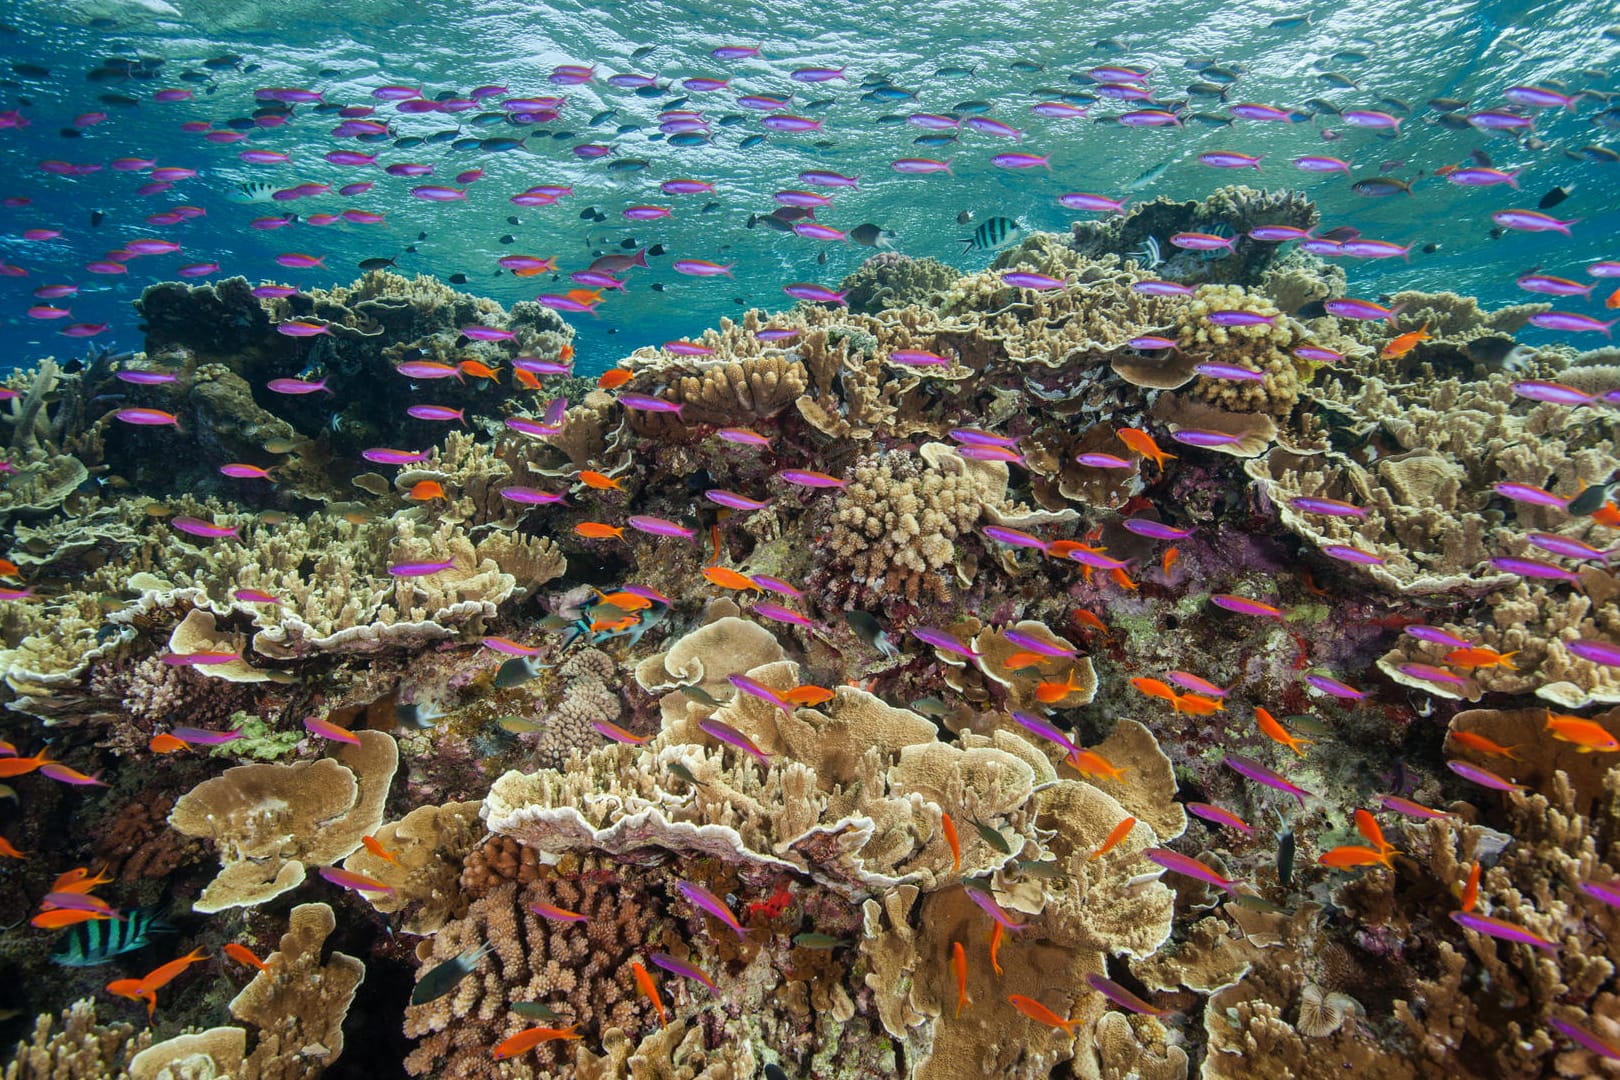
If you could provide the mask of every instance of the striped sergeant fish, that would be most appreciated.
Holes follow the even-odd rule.
[[[1017,239],[1022,232],[1022,226],[1014,219],[998,216],[987,219],[976,228],[972,236],[958,239],[964,246],[964,252],[979,250],[990,251],[1000,249]]]
[[[114,957],[143,948],[149,943],[149,934],[170,933],[174,928],[166,923],[151,909],[135,909],[126,913],[121,920],[95,920],[75,925],[64,931],[57,947],[51,954],[53,963],[68,967],[91,967],[109,963]]]
[[[282,185],[261,181],[248,181],[237,185],[225,194],[225,198],[231,202],[241,204],[260,204],[273,202],[275,192],[281,189]]]

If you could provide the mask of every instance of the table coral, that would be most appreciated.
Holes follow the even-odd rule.
[[[185,835],[211,838],[219,852],[223,868],[192,906],[197,912],[210,913],[230,907],[256,905],[297,887],[304,879],[306,867],[328,866],[350,853],[382,823],[384,803],[398,763],[398,749],[393,737],[382,731],[359,731],[360,746],[341,745],[336,756],[294,763],[239,765],[185,793],[168,818],[172,826]]]

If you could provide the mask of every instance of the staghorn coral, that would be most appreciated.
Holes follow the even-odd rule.
[[[195,787],[180,798],[169,817],[170,824],[183,835],[212,838],[220,854],[222,869],[192,906],[198,912],[211,913],[235,906],[253,906],[295,888],[304,880],[306,868],[330,865],[350,853],[383,822],[383,806],[398,763],[398,746],[387,732],[359,731],[360,746],[341,745],[335,757],[294,763],[241,765]]]
[[[831,529],[824,546],[820,571],[832,596],[857,607],[892,599],[946,601],[952,596],[948,575],[958,559],[955,541],[979,520],[985,500],[975,475],[965,469],[942,468],[896,451],[880,451],[855,460],[833,509]]]
[[[94,1001],[87,998],[74,1002],[57,1017],[47,1014],[38,1015],[30,1041],[18,1043],[15,1054],[5,1067],[4,1080],[121,1080],[131,1059],[150,1043],[150,1030],[136,1034],[132,1025],[120,1021],[105,1025],[98,1023]]]

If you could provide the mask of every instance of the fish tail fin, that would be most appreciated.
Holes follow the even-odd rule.
[[[963,245],[962,253],[965,254],[973,250],[977,246],[977,242],[973,237],[967,238],[959,238],[958,242]]]

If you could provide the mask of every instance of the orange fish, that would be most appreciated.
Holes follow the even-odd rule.
[[[1048,556],[1055,559],[1067,560],[1073,551],[1085,551],[1092,554],[1104,554],[1103,549],[1075,540],[1053,540],[1046,547],[1045,551]],[[1089,566],[1084,568],[1090,570]]]
[[[593,306],[602,302],[603,297],[600,289],[589,289],[578,288],[567,290],[564,295],[578,303]]]
[[[720,528],[718,524],[711,525],[711,539],[712,547],[711,564],[720,562],[721,557],[721,543]]]
[[[1075,681],[1079,668],[1071,668],[1066,681],[1043,681],[1036,686],[1036,698],[1043,703],[1050,704],[1058,702],[1073,694],[1084,692],[1089,688]]]
[[[1613,500],[1606,502],[1604,506],[1590,516],[1594,522],[1609,528],[1620,528],[1620,507]]]
[[[1164,552],[1161,564],[1161,570],[1163,577],[1169,578],[1172,568],[1180,558],[1180,553],[1178,548],[1171,546]]]
[[[6,559],[0,559],[0,577],[17,577],[20,573],[20,569],[16,563]]]
[[[633,612],[652,607],[652,601],[646,597],[639,594],[626,591],[617,591],[610,594],[599,594],[601,603],[614,606],[625,612]]]
[[[1136,818],[1128,816],[1113,828],[1101,845],[1090,854],[1089,860],[1096,860],[1105,854],[1114,847],[1130,833],[1136,823]]]
[[[592,539],[617,539],[624,540],[624,527],[617,527],[597,522],[588,521],[574,525],[573,530],[580,536]]]
[[[1101,618],[1087,609],[1077,608],[1072,612],[1072,616],[1077,623],[1083,626],[1100,631],[1106,636],[1110,633],[1108,628]]]
[[[106,985],[106,990],[113,994],[137,1001],[144,1000],[148,1002],[149,1016],[155,1011],[156,999],[155,993],[143,989],[139,978],[122,978],[111,982]]]
[[[581,470],[578,475],[578,479],[588,487],[597,490],[623,490],[618,480],[611,478],[600,472],[592,470]]]
[[[1364,809],[1357,809],[1353,815],[1355,826],[1362,837],[1376,850],[1387,852],[1391,852],[1395,850],[1393,846],[1387,842],[1378,823],[1372,814]]]
[[[953,822],[949,814],[942,811],[942,826],[944,834],[953,856],[953,873],[960,873],[961,867],[961,849],[958,835]]]
[[[1309,745],[1312,740],[1302,739],[1287,731],[1266,709],[1256,706],[1255,711],[1256,721],[1261,732],[1274,741],[1285,746],[1302,758],[1306,755],[1301,745]]]
[[[952,943],[952,965],[958,987],[958,999],[953,1018],[959,1018],[961,1009],[968,1001],[966,989],[967,971],[965,952],[961,943],[957,941]]]
[[[645,968],[638,962],[631,962],[636,983],[641,991],[654,1005],[660,1020],[661,1027],[667,1027],[667,1015],[656,986],[652,978]]]
[[[27,774],[34,771],[44,765],[52,763],[52,759],[48,758],[46,752],[42,750],[38,755],[31,757],[10,757],[0,758],[0,779],[7,779]]]
[[[1482,735],[1467,731],[1454,731],[1449,733],[1449,737],[1456,743],[1476,752],[1492,755],[1503,756],[1515,761],[1523,760],[1516,754],[1516,747],[1506,747]]]
[[[1460,898],[1460,907],[1463,912],[1472,912],[1477,902],[1478,890],[1481,872],[1481,865],[1477,860],[1472,865],[1467,879],[1461,891]]]
[[[835,695],[833,690],[817,686],[807,684],[798,686],[778,695],[785,700],[802,706],[813,707],[832,699]]]
[[[60,908],[42,912],[29,920],[31,925],[38,928],[55,930],[85,922],[106,920],[114,917],[105,913],[78,909]]]
[[[461,360],[457,365],[458,370],[467,375],[479,378],[484,378],[499,383],[499,370],[488,366],[480,361],[472,359]]]
[[[406,498],[416,501],[430,501],[436,499],[449,500],[442,486],[438,481],[430,480],[420,480],[406,494]]]
[[[560,347],[558,359],[563,362],[571,361],[575,355],[575,350],[571,344],[564,344]]]
[[[1489,647],[1481,646],[1454,649],[1445,655],[1444,660],[1449,665],[1465,669],[1485,668],[1497,666],[1504,666],[1510,670],[1518,671],[1511,659],[1518,651],[1500,653]]]
[[[1168,454],[1161,449],[1150,434],[1144,430],[1133,428],[1122,428],[1115,433],[1127,447],[1141,455],[1154,461],[1162,472],[1166,460],[1173,460],[1177,456]]]
[[[1417,331],[1407,332],[1396,337],[1386,344],[1381,354],[1382,359],[1397,359],[1405,357],[1419,342],[1432,339],[1427,332],[1427,322]]]
[[[24,859],[28,856],[14,847],[11,842],[3,837],[0,837],[0,856],[19,859]]]
[[[1620,751],[1620,741],[1603,726],[1594,721],[1571,715],[1552,714],[1549,709],[1545,729],[1556,739],[1574,744],[1579,753]]]
[[[80,867],[62,874],[54,882],[50,892],[73,893],[86,894],[98,887],[112,882],[114,878],[106,875],[106,866],[94,876],[88,876],[88,868]]]
[[[232,959],[238,962],[252,967],[260,971],[269,971],[267,965],[262,961],[250,950],[241,944],[233,942],[223,946],[224,953]]]
[[[995,974],[999,977],[1003,975],[1003,970],[999,963],[997,958],[1003,935],[1004,929],[1000,922],[993,922],[989,942],[989,955],[992,968]]]
[[[1174,703],[1177,707],[1177,711],[1196,716],[1208,716],[1224,709],[1224,702],[1219,700],[1189,693],[1176,696]]]
[[[1177,694],[1173,688],[1161,680],[1144,677],[1135,677],[1130,680],[1131,686],[1148,696],[1159,698],[1171,703],[1177,715],[1181,712],[1181,706]]]
[[[1053,658],[1031,651],[1020,651],[1012,654],[1002,662],[1002,666],[1011,672],[1027,667],[1044,663]]]
[[[150,972],[140,980],[142,987],[151,991],[155,991],[164,987],[192,964],[207,959],[207,953],[200,947],[190,953],[164,964]]]
[[[533,391],[541,390],[542,386],[539,377],[532,373],[519,368],[514,370],[514,381],[525,389]]]
[[[615,632],[627,629],[640,622],[640,617],[636,615],[628,615],[620,619],[614,620],[598,620],[591,623],[592,632],[610,631]]]
[[[1056,1028],[1061,1028],[1070,1036],[1074,1035],[1074,1025],[1080,1022],[1079,1019],[1063,1019],[1036,1000],[1017,994],[1009,995],[1009,1001],[1021,1012],[1040,1023]]]
[[[383,846],[381,842],[377,840],[375,836],[368,835],[362,837],[362,843],[367,850],[374,855],[394,865],[400,865],[395,854]]]
[[[1099,754],[1091,750],[1080,749],[1066,758],[1066,763],[1088,777],[1104,778],[1116,782],[1122,781],[1127,768],[1115,766]]]
[[[1605,307],[1609,309],[1615,309],[1620,308],[1620,288],[1618,288],[1605,299]]]
[[[1382,852],[1373,848],[1351,845],[1343,845],[1332,849],[1319,856],[1318,862],[1322,865],[1338,870],[1346,870],[1378,863],[1391,867],[1393,851]]]
[[[502,1060],[522,1054],[543,1043],[559,1040],[577,1040],[583,1037],[576,1031],[580,1024],[576,1023],[566,1028],[558,1028],[536,1027],[527,1029],[512,1036],[495,1047],[492,1053],[495,1060]]]
[[[634,378],[633,372],[620,368],[614,368],[603,373],[597,381],[598,387],[605,390],[614,390],[623,386]]]
[[[1120,568],[1116,568],[1110,571],[1110,575],[1117,585],[1129,591],[1135,591],[1138,587],[1135,581],[1131,579],[1124,569]]]
[[[164,754],[172,753],[191,749],[190,744],[174,735],[167,733],[161,733],[152,737],[149,743],[149,749],[155,753]]]
[[[713,584],[721,588],[736,590],[751,590],[763,592],[763,588],[746,575],[729,568],[717,566],[709,566],[702,569],[702,575]]]

